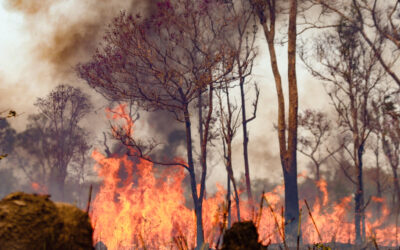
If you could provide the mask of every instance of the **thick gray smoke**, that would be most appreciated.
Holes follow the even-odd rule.
[[[15,26],[19,31],[15,39],[19,45],[19,49],[13,48],[12,58],[4,53],[0,60],[9,65],[16,64],[7,68],[0,68],[0,110],[13,109],[22,115],[12,121],[12,125],[19,130],[24,129],[27,116],[35,112],[33,105],[37,97],[43,97],[58,84],[63,83],[79,87],[91,94],[99,112],[90,119],[95,120],[100,119],[104,114],[105,101],[82,81],[76,77],[74,70],[76,63],[87,61],[100,44],[104,31],[113,18],[121,11],[126,11],[136,14],[146,15],[152,11],[152,1],[142,0],[111,0],[89,0],[85,1],[77,0],[68,1],[54,0],[33,1],[27,0],[7,0],[2,6],[7,14],[19,17],[11,19],[14,23],[8,24]],[[89,124],[100,124],[102,123],[90,121]],[[156,123],[157,119],[153,118],[151,122]],[[92,125],[91,129],[97,130]],[[164,118],[159,122],[164,122]]]
[[[110,131],[104,112],[107,102],[97,93],[88,87],[86,83],[76,77],[75,65],[80,62],[87,61],[100,45],[104,32],[108,25],[121,11],[125,11],[144,16],[152,12],[153,1],[143,0],[88,0],[84,1],[78,0],[65,1],[57,0],[32,1],[28,0],[6,0],[0,7],[0,12],[6,22],[4,27],[10,26],[8,40],[3,37],[0,42],[1,50],[5,51],[0,58],[0,111],[11,109],[16,110],[19,116],[9,120],[12,126],[19,131],[25,130],[28,116],[37,112],[33,104],[38,97],[44,97],[59,84],[66,84],[78,87],[90,95],[96,111],[81,124],[89,130],[93,147],[102,150],[102,132]],[[7,160],[3,160],[0,165],[3,176],[10,180],[12,176],[27,178],[21,170],[17,170],[14,174],[9,171],[7,166],[12,167]],[[29,189],[30,184],[22,186],[8,185],[14,189]],[[158,120],[154,117],[152,122],[169,123],[162,119]],[[0,30],[8,30],[0,26]],[[155,129],[160,129],[157,125]]]
[[[8,67],[0,68],[0,111],[10,109],[16,110],[19,116],[9,122],[19,131],[24,130],[27,122],[28,115],[38,112],[33,105],[37,97],[44,97],[56,86],[62,83],[81,88],[85,92],[89,94],[95,107],[95,112],[83,121],[82,125],[88,129],[91,136],[91,143],[100,151],[104,150],[103,139],[103,132],[110,133],[109,124],[105,116],[105,109],[109,104],[102,96],[89,87],[86,83],[77,77],[75,71],[75,65],[87,61],[101,44],[104,33],[111,21],[122,11],[143,16],[151,14],[154,10],[156,0],[73,0],[69,1],[55,0],[32,1],[28,0],[6,0],[1,7],[5,14],[10,16],[9,25],[15,26],[16,34],[15,39],[18,46],[10,55],[4,53],[0,60]],[[168,114],[159,112],[157,113],[141,113],[141,118],[136,127],[138,128],[137,134],[145,137],[150,135],[161,144],[156,156],[173,158],[177,153],[176,151],[183,142],[184,134],[180,129],[180,125]],[[109,138],[107,142],[112,150],[114,141]],[[5,51],[10,50],[4,47]]]
[[[1,49],[5,52],[0,60],[5,67],[0,68],[0,110],[10,108],[26,114],[18,118],[18,122],[12,123],[20,130],[24,128],[27,115],[34,112],[33,104],[37,97],[43,97],[59,84],[62,83],[80,87],[90,93],[86,84],[78,79],[74,71],[75,65],[79,62],[86,61],[100,44],[104,30],[114,17],[121,11],[126,11],[145,15],[151,11],[152,1],[136,0],[127,1],[119,0],[108,1],[89,0],[85,1],[77,0],[68,1],[54,0],[33,1],[27,0],[6,0],[1,7],[6,15],[11,16],[5,21],[9,21],[8,25],[14,27],[15,34],[15,46],[7,46]],[[95,97],[94,101],[99,102],[100,98]],[[11,49],[13,53],[6,53]]]
[[[114,16],[115,16],[121,11],[136,12],[145,15],[151,10],[152,1],[140,0],[136,0],[124,1],[120,0],[106,1],[91,0],[83,1],[75,0],[71,1],[51,0],[34,1],[26,0],[9,0],[4,4],[9,11],[15,11],[21,13],[25,20],[25,25],[26,31],[30,33],[32,39],[27,46],[31,47],[31,51],[36,60],[47,62],[53,74],[70,74],[74,65],[78,62],[87,59],[88,55],[92,54],[98,46],[105,28]]]

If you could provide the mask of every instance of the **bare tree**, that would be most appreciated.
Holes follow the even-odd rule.
[[[248,155],[249,132],[247,128],[248,124],[256,118],[257,107],[259,96],[259,88],[255,85],[255,98],[252,104],[253,110],[250,117],[248,117],[246,102],[246,96],[247,96],[245,88],[248,82],[248,79],[252,72],[254,59],[256,55],[255,46],[257,27],[252,5],[246,0],[238,0],[232,2],[231,8],[228,9],[239,19],[234,28],[234,36],[233,40],[231,34],[226,38],[229,45],[233,47],[236,50],[241,52],[236,55],[235,71],[238,77],[240,90],[241,109],[243,137],[243,151],[245,175],[246,189],[249,202],[252,204],[253,202],[251,187],[250,172],[250,167]]]
[[[226,13],[226,4],[216,1],[203,1],[179,0],[174,2],[164,1],[159,2],[155,15],[148,18],[134,17],[123,13],[115,19],[105,36],[104,47],[96,53],[89,62],[78,66],[78,74],[91,86],[110,100],[131,101],[136,105],[148,111],[164,110],[169,112],[180,122],[184,124],[186,136],[187,163],[177,162],[156,162],[150,159],[149,154],[156,144],[146,144],[135,138],[128,132],[115,133],[124,143],[136,149],[136,156],[163,165],[178,165],[183,167],[189,172],[191,191],[196,215],[197,235],[197,249],[203,246],[204,240],[202,221],[202,205],[205,193],[205,183],[207,172],[207,147],[210,137],[210,130],[213,114],[213,104],[214,90],[222,80],[226,81],[228,74],[232,71],[235,57],[237,52],[228,47],[221,36],[235,23],[235,17],[226,22],[226,17],[221,17],[219,13]],[[192,127],[194,102],[207,91],[206,116],[204,120],[200,121],[201,155],[200,162],[201,172],[199,178],[196,174],[193,153],[193,136]],[[198,194],[197,188],[198,178],[200,183],[200,189]],[[202,120],[203,109],[199,116]]]
[[[393,175],[393,185],[395,189],[397,196],[397,207],[400,203],[400,186],[399,181],[398,170],[400,163],[400,116],[398,112],[385,105],[383,120],[382,128],[381,132],[382,140],[382,145],[383,151],[390,165]],[[397,115],[390,115],[394,113]]]
[[[225,164],[227,172],[228,179],[227,184],[227,189],[228,211],[230,215],[230,183],[232,183],[234,190],[234,194],[237,212],[237,218],[240,222],[240,204],[239,195],[237,186],[236,182],[234,178],[233,170],[232,153],[232,142],[240,125],[240,112],[237,105],[233,103],[228,83],[224,83],[217,93],[217,95],[219,102],[219,115],[221,135],[223,144],[223,152]],[[230,225],[230,217],[229,215],[228,222],[228,228]]]
[[[400,85],[400,78],[399,73],[394,70],[398,63],[398,59],[400,55],[400,33],[398,26],[400,21],[399,14],[400,14],[399,1],[395,0],[355,0],[347,1],[343,0],[339,1],[323,0],[306,0],[313,5],[320,6],[320,12],[319,17],[325,16],[332,17],[332,15],[340,18],[350,23],[355,23],[353,32],[360,34],[358,35],[367,45],[364,49],[369,49],[377,58],[379,63],[386,72],[399,87]],[[319,18],[317,22],[305,22],[306,25],[303,31],[312,28],[325,28],[335,26],[327,23],[325,18]],[[386,48],[382,48],[382,43],[387,44]],[[381,44],[376,42],[381,40]]]
[[[77,150],[73,157],[71,163],[71,175],[73,171],[79,185],[79,189],[80,193],[86,193],[90,188],[91,183],[88,184],[87,177],[90,172],[87,165],[92,166],[90,160],[90,154],[91,146],[85,141],[81,141],[77,146]],[[85,194],[84,199],[79,194],[77,202],[80,207],[84,207],[87,202],[87,198]]]
[[[299,138],[299,144],[298,151],[312,160],[316,170],[315,179],[317,181],[321,180],[320,172],[320,168],[323,163],[330,157],[341,149],[341,145],[332,150],[328,149],[321,149],[328,140],[331,135],[332,128],[326,114],[321,112],[318,112],[310,110],[306,110],[299,114],[299,129],[301,129],[302,134]]]
[[[53,155],[52,153],[56,143],[55,143],[51,133],[47,133],[47,127],[50,127],[49,121],[44,115],[40,114],[28,116],[28,123],[26,129],[17,135],[16,152],[16,160],[26,176],[31,183],[38,183],[47,186],[49,179],[49,171],[53,164],[52,160]]]
[[[373,125],[374,131],[379,139],[380,137],[383,152],[389,164],[392,171],[393,177],[393,185],[397,199],[394,200],[393,205],[397,204],[397,207],[400,203],[400,187],[398,174],[398,170],[400,163],[400,112],[398,109],[399,98],[398,91],[391,92],[387,91],[380,94],[381,99],[373,104],[374,110],[374,121]]]
[[[383,198],[383,194],[388,188],[389,187],[387,175],[385,175],[385,171],[382,168],[382,164],[380,156],[381,154],[381,137],[378,131],[374,130],[374,135],[375,133],[374,139],[375,140],[370,143],[370,147],[374,154],[375,160],[375,171],[370,173],[370,179],[375,182],[376,188],[376,197],[380,199],[381,198]],[[376,206],[376,213],[378,217],[381,215],[382,209],[382,202],[378,202]]]
[[[275,42],[276,20],[278,13],[278,7],[277,0],[250,0],[260,21],[264,31],[268,46],[272,71],[274,76],[278,99],[278,133],[280,156],[284,179],[285,187],[285,220],[287,224],[285,228],[285,234],[289,243],[294,245],[298,233],[299,213],[298,195],[297,174],[297,143],[298,111],[298,96],[296,72],[296,47],[297,29],[296,25],[297,11],[297,0],[289,0],[289,19],[287,35],[288,39],[288,80],[289,98],[288,102],[289,106],[288,122],[286,125],[285,104],[285,99],[282,87],[282,81],[275,48]],[[286,134],[286,127],[288,133]]]
[[[311,64],[303,53],[300,53],[301,57],[312,74],[322,80],[328,83],[327,91],[338,117],[338,125],[343,129],[343,133],[349,133],[352,139],[349,144],[344,143],[343,147],[345,151],[350,157],[356,174],[355,178],[351,175],[346,175],[355,185],[355,221],[356,243],[360,243],[365,239],[364,214],[365,204],[364,199],[363,176],[363,157],[366,142],[372,130],[370,124],[372,121],[371,109],[373,100],[377,90],[378,84],[382,82],[383,72],[379,66],[378,61],[379,60],[375,53],[365,49],[366,44],[362,40],[356,32],[358,24],[346,22],[348,21],[341,18],[335,33],[327,33],[316,42],[313,50],[313,54],[318,63]]]
[[[80,89],[65,85],[58,85],[46,98],[38,98],[35,104],[39,109],[39,114],[30,116],[30,122],[24,132],[19,135],[19,145],[25,152],[32,156],[35,156],[37,165],[40,166],[42,179],[42,185],[48,184],[51,191],[55,199],[60,200],[64,200],[64,186],[68,171],[68,167],[73,157],[77,155],[82,145],[87,145],[86,138],[86,132],[80,127],[79,122],[91,111],[91,105],[87,97]],[[27,176],[31,175],[27,172]]]

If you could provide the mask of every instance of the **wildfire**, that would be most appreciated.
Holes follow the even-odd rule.
[[[182,169],[175,167],[171,167],[168,172],[164,170],[163,183],[154,177],[151,163],[142,160],[135,165],[127,156],[107,158],[94,150],[93,157],[102,167],[98,169],[99,176],[104,178],[103,185],[93,203],[92,219],[95,227],[94,238],[105,242],[109,249],[131,249],[145,246],[152,248],[163,245],[169,246],[172,238],[184,234],[189,240],[194,237],[193,219],[194,213],[184,205],[185,201],[181,184],[185,176]],[[118,176],[121,167],[126,171],[127,177],[123,182]],[[132,171],[136,167],[138,176],[136,183]]]
[[[185,170],[179,166],[169,166],[157,172],[149,161],[132,157],[115,155],[107,158],[96,150],[92,155],[97,163],[95,167],[98,174],[103,180],[101,187],[92,204],[91,218],[94,228],[94,238],[95,242],[101,241],[107,245],[108,249],[135,249],[139,248],[158,249],[178,249],[178,243],[193,249],[195,243],[196,229],[194,209],[187,207],[184,192]],[[300,204],[302,211],[301,227],[304,244],[311,244],[319,242],[331,242],[354,243],[354,226],[353,219],[350,215],[352,198],[347,196],[337,203],[329,202],[326,182],[322,180],[315,184],[320,189],[322,196],[320,201],[318,196],[308,212],[303,200]],[[242,220],[254,220],[258,228],[260,239],[264,244],[273,243],[281,243],[283,239],[284,224],[283,211],[283,186],[279,185],[271,192],[264,194],[265,202],[263,208],[253,211],[245,200],[241,200],[240,207]],[[214,247],[220,234],[220,227],[223,220],[224,206],[226,198],[226,192],[222,186],[218,185],[216,193],[212,196],[207,196],[203,203],[203,220],[205,240]],[[394,246],[396,243],[396,225],[386,225],[389,212],[383,200],[373,198],[371,202],[380,202],[382,206],[382,214],[378,220],[374,220],[372,213],[366,212],[366,231],[368,237],[374,237],[379,245]],[[125,129],[132,133],[133,124],[124,111],[124,107],[113,110],[113,119],[123,119],[130,123],[125,125]],[[232,220],[236,221],[236,207],[232,199]],[[126,177],[120,178],[122,172]]]
[[[44,185],[42,185],[36,182],[32,182],[31,185],[32,189],[36,192],[40,194],[48,194],[48,190],[46,186]]]

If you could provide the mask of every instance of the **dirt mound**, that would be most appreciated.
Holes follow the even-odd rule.
[[[254,250],[263,249],[261,244],[258,241],[258,233],[256,227],[252,221],[247,221],[243,222],[234,223],[232,227],[226,231],[223,237],[223,241],[222,250],[246,250],[250,249]]]
[[[93,245],[92,238],[93,230],[90,223],[89,219],[88,214],[84,212],[78,208],[69,204],[61,203],[56,203],[56,208],[57,206],[59,216],[63,219],[63,229],[59,237],[58,249],[69,249],[73,250],[88,249],[93,249]]]
[[[21,192],[17,192],[9,195],[0,201],[0,249],[28,249],[34,246],[39,249],[47,249],[51,246],[56,245],[63,226],[63,222],[59,216],[55,204],[49,200],[49,196],[39,195],[29,195]]]
[[[77,249],[93,249],[92,244],[92,229],[89,220],[88,215],[76,207],[66,204],[58,204],[54,203],[50,200],[48,195],[26,194],[21,192],[17,192],[8,195],[0,201],[0,250],[7,249],[58,249],[62,250]]]

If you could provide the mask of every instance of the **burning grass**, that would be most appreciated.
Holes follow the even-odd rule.
[[[193,210],[187,207],[182,183],[185,177],[184,169],[180,167],[168,167],[161,171],[160,177],[156,178],[152,163],[143,160],[131,161],[127,155],[107,158],[95,150],[93,156],[98,164],[96,168],[99,176],[103,178],[103,183],[93,202],[91,216],[94,228],[94,239],[105,243],[109,249],[136,249],[140,248],[155,249],[178,249],[195,247],[195,215]],[[354,243],[354,224],[349,216],[351,207],[351,197],[346,197],[337,203],[329,203],[326,185],[322,180],[318,185],[324,195],[321,200],[317,199],[311,206],[303,200],[300,205],[302,209],[301,230],[304,244],[313,244],[323,242]],[[254,212],[245,201],[241,202],[241,214],[243,220],[253,220],[257,226],[260,240],[264,245],[271,244],[284,244],[283,191],[283,186],[277,186],[274,190],[263,195],[266,206],[260,207]],[[224,214],[224,204],[226,193],[222,186],[218,186],[218,191],[204,200],[203,215],[205,238],[211,247],[215,247],[221,234],[219,229],[227,223]],[[366,230],[368,237],[375,240],[379,245],[396,246],[396,227],[392,224],[388,224],[389,211],[383,202],[381,218],[375,220],[370,212],[366,212]],[[125,180],[118,177],[121,170],[127,174]],[[232,206],[233,221],[237,221],[234,204]]]
[[[194,210],[187,207],[183,188],[185,175],[184,168],[177,166],[165,167],[156,179],[154,167],[149,161],[130,158],[126,155],[120,156],[116,155],[108,158],[97,151],[93,151],[93,157],[97,163],[95,168],[103,182],[92,204],[91,219],[94,229],[94,242],[103,242],[110,249],[191,249],[195,246],[196,227]],[[326,242],[333,242],[330,244],[354,243],[354,226],[350,211],[352,198],[347,196],[339,202],[329,202],[327,189],[325,181],[320,181],[317,185],[323,195],[321,199],[317,198],[311,206],[303,200],[300,204],[302,211],[301,220],[302,244],[318,247],[317,243]],[[283,207],[283,186],[277,186],[273,191],[263,194],[261,206],[254,211],[244,199],[240,204],[242,220],[250,220],[255,222],[259,236],[259,240],[263,245],[278,244],[285,246]],[[218,186],[218,191],[213,195],[208,195],[203,204],[203,219],[205,240],[211,247],[216,248],[220,241],[221,234],[226,226],[226,210],[224,206],[226,192],[222,186]],[[366,212],[366,230],[368,238],[377,245],[392,246],[397,245],[396,233],[396,226],[392,223],[388,223],[389,211],[384,202],[382,202],[382,217],[374,220],[372,213]],[[237,222],[236,213],[236,206],[232,205],[232,220]],[[119,177],[121,172],[125,172],[125,178]],[[126,125],[131,129],[133,124]]]

